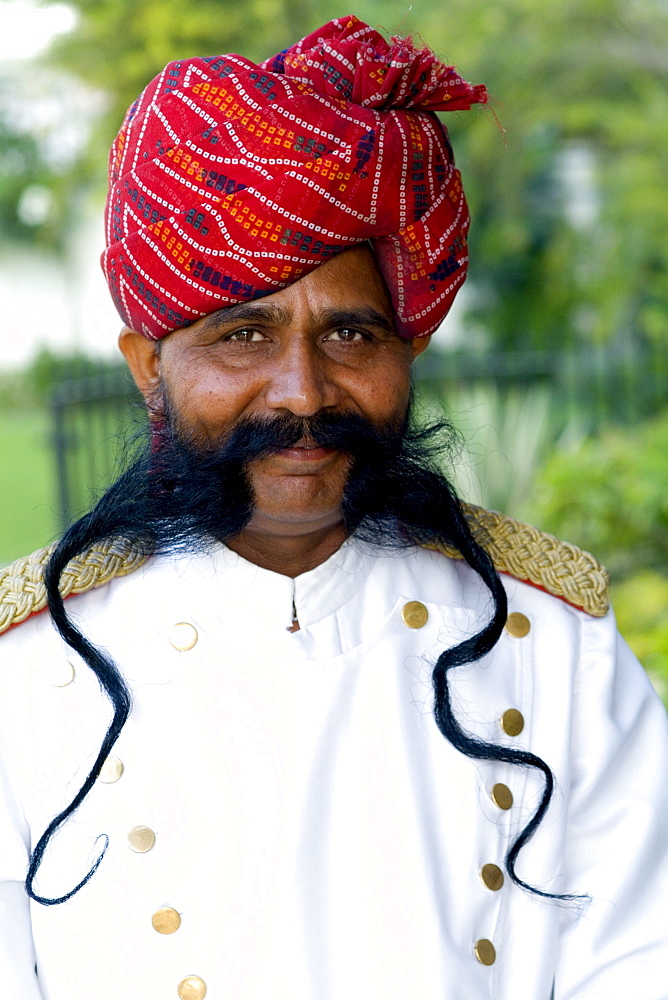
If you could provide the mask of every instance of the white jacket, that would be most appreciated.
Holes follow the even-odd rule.
[[[435,727],[429,671],[439,652],[480,628],[490,613],[489,593],[465,564],[422,549],[374,555],[353,541],[297,581],[258,568],[221,547],[211,555],[154,559],[127,577],[67,601],[68,611],[96,643],[109,650],[133,689],[134,707],[105,776],[53,840],[36,881],[42,895],[63,895],[88,871],[106,833],[110,848],[92,880],[69,903],[30,906],[22,886],[31,845],[75,794],[92,763],[111,715],[91,670],[62,644],[45,612],[0,636],[0,995],[2,1000],[666,1000],[668,998],[668,740],[665,713],[611,616],[598,619],[505,576],[511,612],[524,637],[506,633],[483,661],[455,669],[450,675],[455,711],[463,727],[486,740],[530,749],[551,766],[557,782],[553,803],[532,842],[519,854],[518,875],[543,890],[587,894],[590,901],[570,904],[537,898],[483,865],[500,867],[513,838],[534,813],[543,776],[512,765],[474,762],[452,748]],[[401,611],[412,600],[427,608],[428,621],[407,627]],[[289,632],[294,602],[301,630]]]

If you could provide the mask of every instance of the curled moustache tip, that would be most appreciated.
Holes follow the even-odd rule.
[[[43,859],[43,850],[46,846],[46,842],[38,846],[35,851],[26,882],[26,893],[35,902],[46,906],[57,905],[65,902],[71,898],[88,883],[97,870],[107,852],[109,845],[109,838],[107,834],[99,834],[95,841],[95,845],[102,839],[104,844],[97,858],[86,875],[72,890],[60,897],[46,897],[38,895],[33,888],[35,877]],[[42,852],[37,856],[40,846],[42,846]]]

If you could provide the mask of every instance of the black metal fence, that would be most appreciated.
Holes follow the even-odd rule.
[[[553,428],[557,435],[572,418],[588,433],[594,433],[611,424],[632,425],[656,414],[668,405],[668,335],[662,343],[635,345],[629,342],[620,345],[580,348],[576,350],[480,353],[435,351],[431,348],[419,357],[416,368],[418,379],[424,389],[447,402],[453,391],[465,387],[493,387],[497,392],[524,391],[542,387],[550,393]]]
[[[51,400],[52,424],[60,523],[63,529],[90,507],[95,498],[114,478],[134,437],[145,421],[142,399],[125,367],[95,375],[66,380],[55,386]]]
[[[659,412],[668,405],[668,341],[659,345],[590,348],[586,350],[472,354],[468,352],[446,352],[434,346],[419,358],[416,367],[418,387],[423,394],[456,410],[458,394],[465,390],[492,393],[501,398],[513,394],[517,400],[542,389],[548,398],[549,424],[544,440],[556,441],[571,421],[577,421],[579,433],[593,433],[610,424],[634,424]],[[52,410],[60,515],[63,528],[90,507],[95,495],[111,481],[127,451],[128,444],[145,419],[141,399],[125,368],[60,383],[53,393]]]

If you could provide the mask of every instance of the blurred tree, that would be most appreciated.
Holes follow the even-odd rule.
[[[630,338],[647,349],[659,337],[665,348],[668,325],[668,248],[662,234],[668,225],[668,191],[664,180],[668,138],[665,123],[668,116],[668,7],[660,0],[507,0],[490,6],[485,0],[470,0],[448,26],[448,46],[467,60],[467,72],[486,81],[507,136],[504,150],[490,130],[466,128],[460,144],[458,129],[452,129],[469,184],[473,220],[471,277],[478,293],[471,314],[500,344],[526,348]],[[434,10],[424,18],[424,37],[437,37],[441,29]]]
[[[37,354],[30,365],[25,371],[24,378],[35,401],[39,404],[48,403],[55,386],[65,381],[81,379],[90,376],[114,374],[119,371],[126,373],[127,369],[121,358],[111,358],[103,359],[91,357],[80,352],[57,353],[44,346]]]
[[[15,103],[8,99],[9,94],[16,91],[16,83],[10,71],[5,70],[0,77],[0,232],[6,249],[14,245],[35,245],[41,248],[51,249],[62,245],[62,221],[56,209],[53,188],[56,181],[42,138],[31,123],[18,120]]]
[[[43,347],[36,354],[29,365],[19,371],[0,372],[0,415],[10,413],[16,414],[22,411],[46,408],[50,402],[54,388],[63,382],[101,375],[113,376],[120,372],[128,375],[128,383],[132,382],[122,359],[92,357],[79,351],[59,352]]]
[[[32,227],[21,219],[19,208],[22,195],[26,187],[26,178],[34,184],[41,180],[44,168],[35,138],[28,134],[16,131],[4,117],[0,115],[0,230],[3,234],[3,238],[21,241],[27,238],[32,240]]]
[[[67,245],[68,233],[79,217],[85,194],[93,182],[99,188],[99,178],[93,178],[85,163],[91,121],[103,103],[101,95],[62,70],[39,63],[7,62],[0,70],[0,248],[6,254],[21,246],[62,255]]]
[[[668,706],[668,576],[646,570],[637,573],[612,588],[613,603],[620,631],[650,674],[657,689]]]
[[[664,0],[498,0],[452,0],[446,18],[440,5],[392,0],[357,0],[357,15],[392,32],[422,36],[443,59],[454,59],[468,79],[487,82],[506,139],[486,112],[446,117],[465,177],[473,214],[471,282],[466,323],[469,342],[522,350],[610,340],[647,355],[654,347],[665,352],[668,323],[668,190],[665,183],[668,106],[668,10]],[[241,51],[253,58],[264,58],[334,16],[349,13],[349,3],[290,0],[164,0],[72,0],[80,15],[78,28],[54,48],[54,60],[109,95],[108,113],[101,115],[89,151],[87,169],[102,178],[104,154],[128,104],[166,61],[189,54]]]
[[[333,3],[326,0],[267,0],[200,0],[196,5],[184,0],[144,0],[139,4],[134,0],[73,0],[80,15],[78,29],[58,42],[53,51],[54,61],[111,95],[109,109],[100,122],[106,150],[122,121],[125,111],[147,83],[169,61],[191,55],[212,55],[224,52],[240,52],[252,59],[262,60],[279,51],[333,17],[349,14],[349,3]],[[361,0],[356,14],[377,24],[379,16],[391,28],[407,7],[403,0]]]
[[[576,447],[554,451],[537,477],[527,517],[542,527],[593,552],[610,569],[612,580],[612,598],[621,631],[645,667],[668,706],[668,497],[666,493],[666,442],[668,438],[668,412],[667,408],[661,416],[632,428],[613,428],[583,441]]]
[[[653,570],[668,578],[668,494],[666,490],[666,442],[668,438],[668,409],[661,416],[630,429],[614,428],[585,440],[574,448],[557,451],[549,458],[535,485],[529,516],[545,529],[593,551],[608,567],[615,579],[622,580],[642,571]]]

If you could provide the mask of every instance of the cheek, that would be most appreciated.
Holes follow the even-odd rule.
[[[410,368],[403,365],[399,366],[393,365],[384,367],[382,371],[374,372],[374,378],[359,378],[351,392],[364,415],[374,423],[380,424],[403,419],[407,409],[410,393]]]
[[[166,370],[164,379],[172,405],[182,425],[187,428],[214,437],[226,432],[243,413],[254,397],[253,388],[247,381],[243,384],[220,373],[211,365],[196,366],[190,365],[179,371],[179,377],[175,378],[173,372]]]

